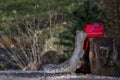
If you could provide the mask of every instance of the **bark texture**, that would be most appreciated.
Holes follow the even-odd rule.
[[[90,62],[91,72],[92,74],[103,75],[116,76],[120,76],[120,38],[93,38],[95,39],[90,39],[90,51],[89,56]]]
[[[83,45],[84,47],[84,42],[86,38],[87,34],[85,32],[81,31],[79,32],[77,32],[75,39],[75,48],[73,52],[73,54],[70,59],[61,64],[57,65],[53,64],[47,64],[43,66],[42,67],[42,68],[45,74],[46,73],[62,73],[71,72],[73,75],[74,73],[77,68],[77,66],[79,62],[80,58],[82,58],[84,54]]]

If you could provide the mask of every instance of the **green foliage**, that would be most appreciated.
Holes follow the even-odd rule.
[[[91,23],[100,20],[95,18],[102,18],[97,14],[100,12],[101,12],[97,5],[91,5],[88,0],[82,0],[85,2],[81,2],[81,0],[0,0],[0,19],[1,17],[0,24],[0,33],[4,33],[2,31],[9,36],[9,38],[13,40],[13,44],[14,42],[16,47],[17,46],[19,52],[14,52],[14,54],[17,53],[19,54],[14,56],[14,60],[16,60],[16,63],[19,64],[20,68],[26,70],[27,70],[26,66],[32,65],[36,65],[37,66],[34,62],[35,62],[40,65],[41,63],[41,55],[43,52],[45,44],[49,38],[54,39],[50,37],[53,36],[51,37],[56,37],[58,33],[65,29],[60,29],[60,24],[63,25],[60,23],[59,22],[59,15],[62,15],[65,20],[66,18],[66,12],[68,12],[67,15],[67,21],[69,25],[65,25],[66,27],[65,31],[61,33],[59,37],[61,40],[60,39],[60,44],[61,44],[68,47],[65,48],[66,53],[68,53],[72,51],[73,50],[75,33],[77,29],[82,30],[83,30],[83,26],[87,23]],[[64,54],[65,58],[62,59],[64,60],[69,58],[71,54]],[[58,14],[58,19],[56,19],[57,17]],[[55,18],[54,20],[51,18]],[[57,26],[56,28],[55,30],[55,26]],[[30,54],[26,54],[29,53],[30,51]],[[56,24],[55,22],[56,20]],[[58,24],[57,22],[58,20]]]
[[[7,64],[5,63],[1,63],[0,61],[0,70],[3,69],[5,70],[7,66]]]
[[[59,34],[60,42],[59,44],[62,45],[66,46],[68,48],[65,48],[65,51],[69,52],[67,53],[71,53],[72,50],[73,52],[73,50],[75,39],[76,30],[82,30],[83,32],[83,29],[85,25],[85,24],[90,23],[101,22],[102,15],[102,11],[99,6],[90,2],[90,0],[83,0],[83,1],[78,3],[74,3],[72,7],[68,12],[68,22],[65,26],[66,28],[67,29]]]
[[[1,16],[1,14],[0,15],[0,17],[7,16],[5,17],[14,17],[20,19],[27,15],[33,16],[37,16],[38,18],[38,16],[47,17],[45,16],[49,17],[49,12],[52,11],[54,12],[60,9],[63,9],[67,6],[73,2],[73,0],[0,0],[0,13],[4,16]]]
[[[58,14],[58,15],[60,14],[64,14],[65,8],[69,8],[67,7],[72,4],[73,1],[74,3],[74,0],[0,0],[0,19],[1,17],[0,22],[0,27],[7,28],[8,30],[8,27],[12,27],[13,25],[15,25],[13,26],[18,25],[18,22],[22,21],[24,19],[28,18],[28,22],[30,20],[34,21],[35,17],[36,18],[42,21],[43,20],[43,22],[45,22],[44,20],[47,19],[46,22],[50,22],[51,21],[47,21],[50,19],[48,18],[53,17]],[[44,24],[46,23],[42,23],[42,24],[46,25]],[[13,27],[13,29],[14,28],[16,27]],[[2,29],[5,30],[7,29]],[[75,0],[77,1],[79,0]]]

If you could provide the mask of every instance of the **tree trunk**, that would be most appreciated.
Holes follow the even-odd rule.
[[[100,5],[104,13],[104,17],[102,19],[104,23],[105,28],[106,32],[105,30],[107,36],[111,37],[112,35],[112,37],[117,36],[119,37],[120,35],[119,36],[120,32],[120,0],[91,0],[91,1]]]
[[[120,38],[92,38],[94,39],[90,39],[90,51],[89,56],[90,62],[91,72],[92,74],[103,75],[116,76],[120,76]]]

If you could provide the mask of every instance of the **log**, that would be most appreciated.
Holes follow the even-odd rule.
[[[120,76],[120,38],[94,38],[90,39],[90,50],[89,54],[90,64],[91,73],[97,75],[112,76]]]
[[[42,69],[44,73],[68,73],[71,72],[69,73],[74,74],[75,70],[76,72],[77,66],[79,63],[79,61],[82,57],[83,59],[84,52],[83,48],[84,44],[87,34],[85,32],[81,31],[77,31],[77,33],[75,39],[75,48],[71,57],[71,58],[63,63],[57,65],[53,64],[47,64],[42,66],[41,69]]]

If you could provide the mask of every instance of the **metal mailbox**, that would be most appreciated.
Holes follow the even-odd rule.
[[[87,50],[89,45],[89,38],[95,38],[99,37],[97,38],[104,37],[104,28],[103,24],[95,23],[93,24],[86,24],[84,28],[84,30],[87,34],[87,38],[85,42],[84,49],[85,50]]]

